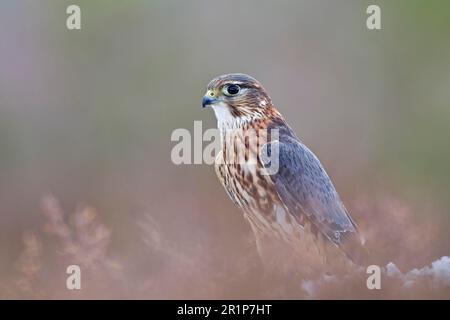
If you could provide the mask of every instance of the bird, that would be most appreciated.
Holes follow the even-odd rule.
[[[263,260],[271,261],[270,265],[275,268],[280,265],[279,248],[299,261],[307,274],[328,270],[333,264],[356,265],[362,264],[367,254],[362,237],[355,222],[345,207],[332,182],[318,158],[297,136],[274,105],[269,95],[259,81],[248,75],[241,73],[233,73],[219,76],[210,81],[202,101],[202,108],[213,108],[220,134],[220,150],[215,159],[215,170],[219,180],[229,197],[243,212],[245,218],[249,223],[255,237],[257,250]],[[274,159],[276,163],[275,170],[269,168]]]

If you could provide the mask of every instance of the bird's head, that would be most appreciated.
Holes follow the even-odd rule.
[[[270,97],[260,83],[255,79],[248,75],[237,73],[220,76],[214,79],[208,84],[206,94],[204,95],[202,103],[203,107],[212,107],[218,121],[219,125],[235,126],[242,123],[262,118],[272,113],[272,103]]]

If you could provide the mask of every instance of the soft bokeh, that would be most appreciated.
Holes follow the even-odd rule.
[[[201,110],[200,100],[210,79],[222,73],[245,72],[260,80],[295,131],[322,161],[347,206],[365,234],[382,266],[392,261],[404,272],[423,267],[450,253],[450,45],[450,4],[447,0],[340,1],[197,1],[110,1],[13,0],[0,2],[0,298],[307,298],[300,284],[265,283],[250,229],[218,183],[211,165],[174,165],[170,159],[172,130],[179,128],[193,129],[193,121],[202,120],[204,129],[216,126],[212,110]],[[316,297],[423,298],[450,298],[449,288],[403,290],[392,285],[380,293],[341,285],[323,289]],[[83,290],[75,292],[65,289],[66,268],[70,263],[83,266]],[[82,31],[70,31],[65,28],[66,6],[76,2],[82,9]],[[377,3],[382,8],[382,31],[369,31],[365,25],[367,5]]]

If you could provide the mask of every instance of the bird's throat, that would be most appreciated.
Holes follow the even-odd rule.
[[[220,131],[225,130],[229,128],[233,128],[236,124],[236,120],[234,116],[228,106],[224,103],[219,103],[212,106],[213,109],[217,120],[218,127]]]
[[[213,106],[212,107],[215,113],[219,130],[223,133],[223,130],[231,130],[242,129],[250,124],[254,121],[262,118],[264,116],[260,113],[248,112],[240,112],[235,110],[231,110],[229,106],[224,103],[220,103]]]

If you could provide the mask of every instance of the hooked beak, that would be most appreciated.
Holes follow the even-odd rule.
[[[205,95],[202,100],[202,107],[204,108],[208,106],[212,105],[218,102],[218,99],[215,98],[211,96],[207,95]]]

